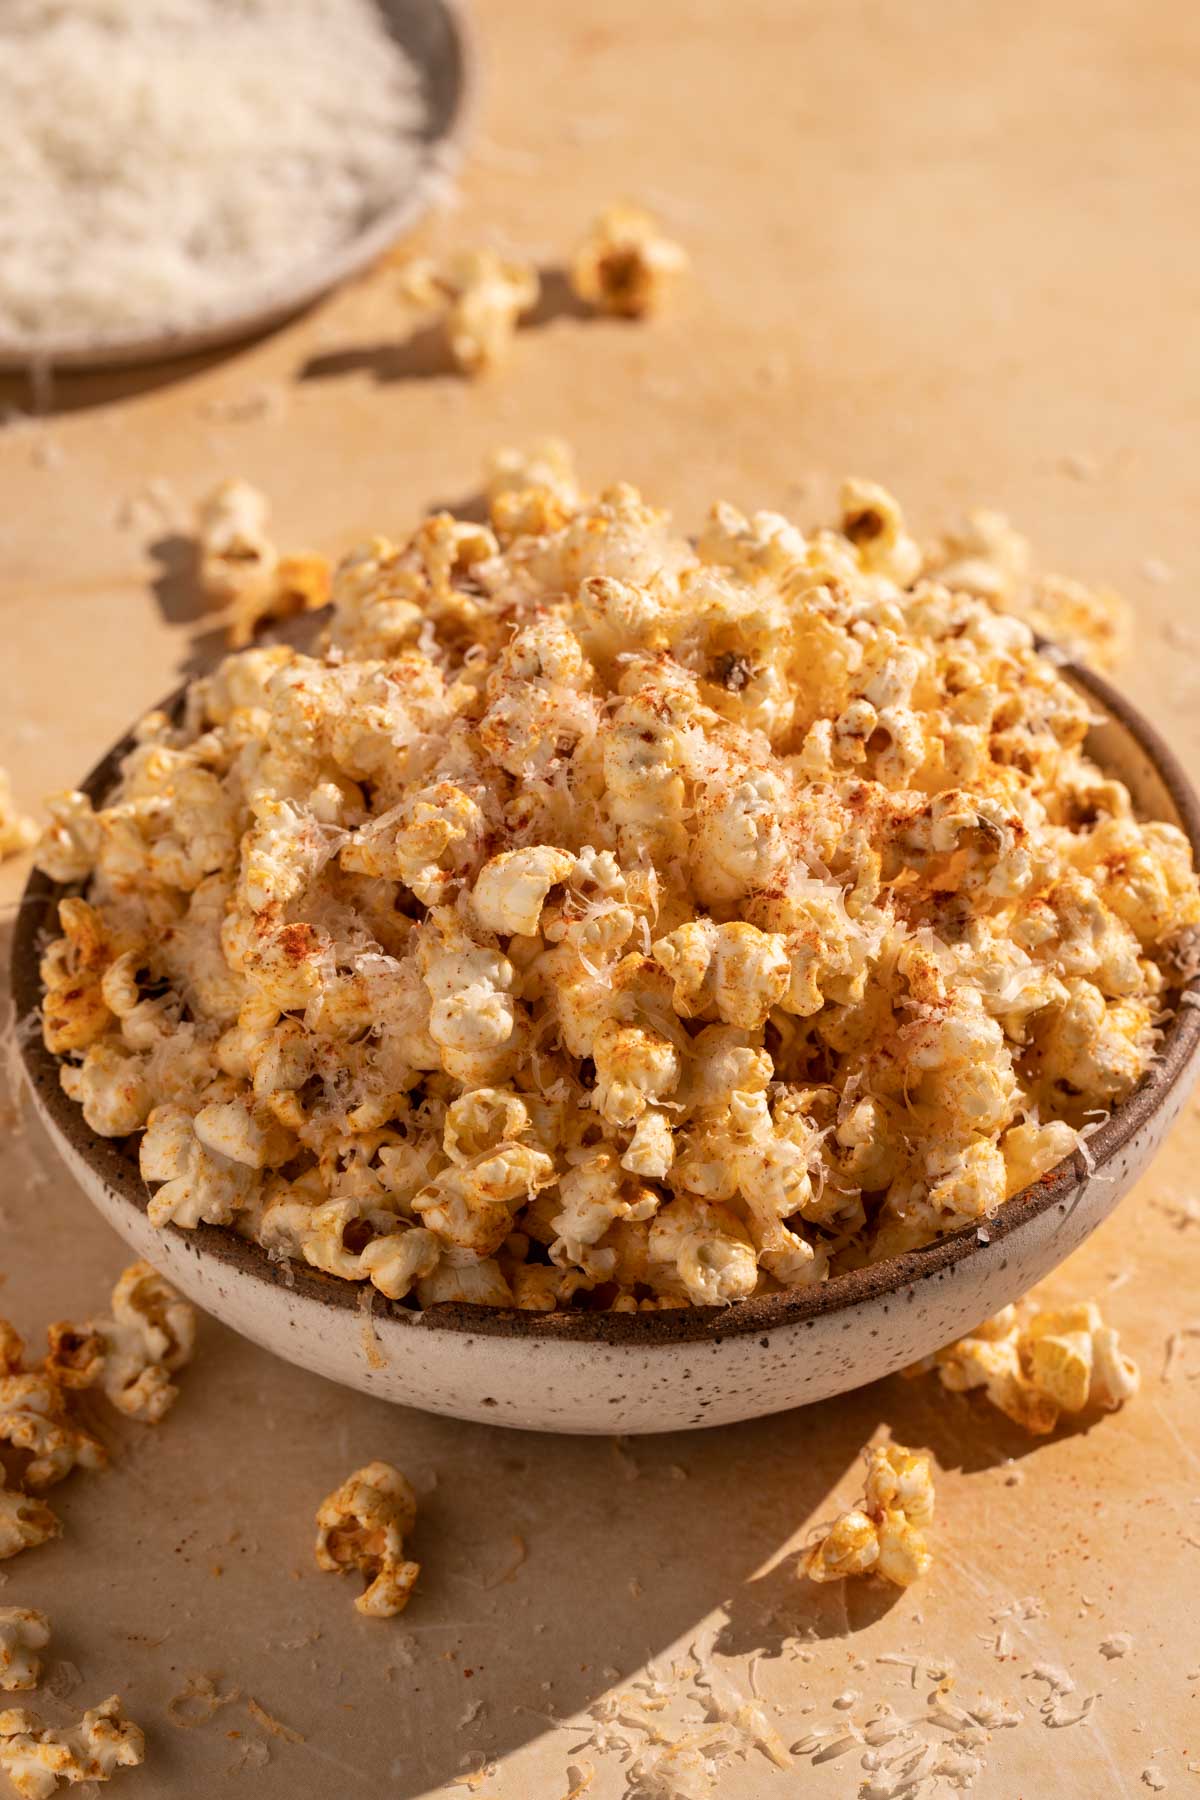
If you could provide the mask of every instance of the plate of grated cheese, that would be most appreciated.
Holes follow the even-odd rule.
[[[0,368],[119,365],[151,361],[217,346],[276,324],[377,259],[446,189],[456,166],[470,88],[470,55],[464,23],[454,0],[76,0],[16,0],[0,14],[0,65],[5,69],[6,129],[0,144]]]

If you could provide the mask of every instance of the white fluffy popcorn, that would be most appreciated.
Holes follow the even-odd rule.
[[[1062,1413],[1077,1414],[1092,1406],[1114,1411],[1138,1393],[1141,1375],[1135,1362],[1121,1351],[1117,1330],[1105,1325],[1096,1301],[1084,1301],[1062,1308],[1031,1308],[1023,1315],[1015,1305],[1006,1308],[964,1338],[938,1352],[933,1360],[943,1385],[955,1392],[982,1389],[991,1403],[1033,1435],[1053,1432]]]
[[[0,1607],[0,1689],[8,1691],[28,1690],[37,1686],[42,1667],[39,1652],[45,1649],[50,1639],[49,1621],[44,1613],[33,1609],[14,1607]]]
[[[65,1390],[99,1387],[111,1404],[128,1417],[157,1424],[179,1393],[170,1377],[190,1360],[195,1340],[195,1310],[148,1264],[140,1261],[126,1268],[113,1288],[110,1313],[81,1325],[58,1321],[49,1328],[50,1349],[45,1366]]]
[[[5,1560],[27,1549],[37,1548],[59,1536],[62,1529],[60,1521],[50,1507],[37,1497],[0,1485],[0,1560]]]
[[[914,1452],[894,1442],[870,1448],[864,1453],[867,1469],[863,1503],[840,1515],[826,1534],[807,1551],[801,1566],[804,1576],[822,1583],[852,1575],[874,1573],[904,1588],[926,1572],[932,1560],[922,1528],[932,1522],[935,1501],[929,1453]]]
[[[506,360],[521,316],[536,306],[540,285],[536,270],[529,265],[505,259],[488,249],[460,252],[444,264],[414,259],[403,272],[402,288],[406,298],[417,305],[440,313],[448,347],[456,364],[471,376],[489,373]]]
[[[635,319],[659,310],[676,279],[688,269],[688,258],[682,247],[666,236],[650,213],[630,205],[613,205],[601,214],[571,260],[570,280],[577,297],[598,310]]]
[[[417,1506],[412,1487],[398,1470],[383,1461],[374,1461],[353,1474],[321,1503],[317,1513],[316,1561],[320,1569],[344,1574],[358,1568],[368,1584],[355,1602],[356,1609],[367,1617],[392,1617],[406,1607],[421,1566],[403,1556],[404,1541],[415,1525]]]
[[[93,1130],[140,1139],[152,1223],[216,1224],[395,1301],[551,1308],[722,1305],[793,1289],[980,1223],[1072,1155],[1096,1109],[1118,1106],[1144,1076],[1200,919],[1200,892],[1179,830],[1135,818],[1128,792],[1085,757],[1089,708],[1016,618],[946,580],[946,555],[920,550],[894,498],[870,482],[847,483],[837,526],[805,534],[781,516],[718,505],[693,544],[627,485],[585,496],[560,445],[494,459],[490,526],[436,515],[397,545],[376,537],[347,556],[334,580],[332,624],[318,655],[276,646],[244,650],[190,688],[179,722],[151,715],[105,804],[56,795],[39,857],[50,874],[87,888],[60,901],[61,935],[43,955],[45,1039]],[[235,485],[208,520],[212,582],[275,566],[262,507]],[[1103,1335],[1063,1326],[1036,1353],[1045,1382],[1123,1393],[1130,1375]],[[996,1345],[975,1352],[969,1380],[997,1390],[1028,1374]]]
[[[61,1729],[45,1726],[35,1715],[21,1708],[0,1712],[0,1766],[23,1800],[49,1800],[61,1781],[71,1786],[91,1781],[108,1781],[119,1768],[137,1766],[144,1760],[144,1736],[140,1729],[122,1715],[120,1698],[115,1695],[84,1713],[78,1725]]]

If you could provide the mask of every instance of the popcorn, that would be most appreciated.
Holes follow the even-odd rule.
[[[420,1564],[403,1559],[403,1540],[414,1529],[417,1507],[413,1489],[402,1474],[386,1462],[374,1461],[356,1472],[323,1501],[317,1512],[318,1533],[315,1552],[318,1568],[345,1574],[357,1567],[369,1583],[354,1605],[365,1617],[391,1617],[405,1608],[420,1571]]]
[[[232,649],[242,649],[251,643],[259,625],[323,607],[330,598],[331,570],[325,558],[310,554],[281,557],[268,532],[269,506],[265,496],[246,481],[228,479],[211,492],[197,507],[196,526],[201,591],[211,600],[226,607],[228,641]]]
[[[929,553],[927,568],[948,586],[980,596],[1002,610],[1025,620],[1036,632],[1104,670],[1112,667],[1119,657],[1129,630],[1129,610],[1123,599],[1108,587],[1093,591],[1062,576],[1033,574],[1030,546],[1002,514],[981,509],[972,512]]]
[[[21,854],[35,845],[42,835],[36,823],[17,809],[12,792],[11,779],[7,771],[0,767],[0,860]]]
[[[372,538],[336,571],[329,632],[315,655],[276,645],[233,654],[189,691],[179,724],[151,716],[99,808],[77,793],[54,796],[39,858],[50,873],[87,889],[60,902],[61,935],[44,954],[44,1036],[91,1128],[118,1139],[138,1132],[152,1224],[228,1226],[270,1250],[415,1306],[719,1306],[800,1286],[978,1225],[1074,1155],[1096,1110],[1120,1105],[1150,1070],[1166,1001],[1200,927],[1200,890],[1180,831],[1136,817],[1127,791],[1087,761],[1088,704],[1035,649],[1028,624],[970,591],[1020,594],[1033,580],[1022,548],[994,529],[980,554],[921,550],[890,493],[862,480],[844,485],[838,528],[805,534],[779,515],[717,505],[694,544],[624,484],[587,496],[559,444],[499,454],[488,477],[493,526],[436,515],[398,543]],[[1035,1352],[987,1338],[945,1368],[1037,1422],[1080,1391],[1126,1393],[1128,1366],[1098,1328],[1063,1327]],[[111,1381],[144,1411],[170,1391],[169,1365],[134,1335],[117,1356],[100,1323],[64,1337],[59,1379]],[[263,509],[234,489],[209,512],[211,579],[225,593],[279,572]]]
[[[65,1389],[102,1388],[109,1402],[128,1417],[157,1424],[177,1397],[178,1388],[168,1379],[190,1360],[195,1340],[195,1310],[147,1262],[137,1262],[125,1269],[112,1291],[111,1313],[82,1326],[59,1322],[49,1328],[50,1349],[45,1368]]]
[[[61,1481],[76,1465],[94,1470],[104,1467],[108,1457],[101,1444],[73,1422],[66,1412],[63,1390],[51,1374],[45,1371],[23,1371],[10,1358],[6,1372],[0,1375],[0,1441],[29,1456],[23,1471],[23,1483],[35,1492]],[[17,1508],[13,1529],[20,1534],[20,1514]],[[10,1347],[20,1342],[7,1326]],[[37,1515],[33,1515],[33,1528],[37,1530]]]
[[[60,1535],[62,1526],[54,1512],[39,1498],[0,1486],[0,1560],[5,1560],[25,1549],[36,1548]]]
[[[506,360],[520,317],[537,305],[540,287],[536,270],[525,264],[507,260],[486,249],[460,253],[442,267],[425,260],[414,260],[404,272],[403,289],[406,298],[420,307],[441,310],[447,344],[457,366],[469,375],[486,374]]]
[[[24,1800],[48,1800],[63,1780],[68,1786],[90,1781],[107,1781],[118,1768],[137,1766],[144,1760],[144,1735],[138,1727],[122,1716],[120,1699],[115,1694],[95,1708],[86,1711],[77,1726],[58,1729],[44,1726],[36,1716],[20,1708],[0,1712],[0,1766]]]
[[[597,310],[636,319],[659,310],[673,281],[688,268],[688,258],[682,248],[664,235],[650,213],[628,205],[614,205],[603,211],[574,255],[570,267],[571,286],[578,297]]]
[[[859,1574],[876,1573],[899,1587],[907,1587],[926,1572],[932,1560],[922,1528],[932,1522],[935,1502],[929,1453],[912,1451],[893,1442],[865,1450],[867,1470],[863,1503],[839,1516],[827,1533],[806,1552],[801,1566],[803,1574],[813,1581],[822,1582]]]
[[[1062,1413],[1076,1414],[1095,1404],[1112,1411],[1136,1394],[1141,1381],[1137,1365],[1121,1352],[1117,1331],[1104,1325],[1096,1302],[1086,1301],[1064,1309],[1034,1309],[1024,1321],[1012,1305],[981,1325],[974,1333],[938,1352],[935,1361],[942,1384],[953,1391],[969,1391],[982,1386],[992,1404],[1033,1435],[1052,1433]]]
[[[41,1660],[37,1653],[48,1645],[50,1636],[49,1622],[45,1614],[36,1610],[14,1607],[0,1607],[0,1689],[10,1691],[36,1688],[41,1672]]]

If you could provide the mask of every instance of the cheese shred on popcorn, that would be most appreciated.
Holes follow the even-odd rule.
[[[93,1130],[117,1138],[137,1133],[154,1224],[224,1225],[283,1257],[423,1307],[453,1300],[537,1310],[718,1305],[806,1285],[982,1220],[1073,1152],[1090,1117],[1123,1101],[1144,1075],[1200,919],[1189,845],[1174,825],[1136,818],[1128,792],[1086,758],[1089,707],[1021,621],[954,583],[947,551],[923,552],[884,489],[848,482],[839,527],[804,534],[780,515],[716,505],[694,544],[627,485],[583,497],[560,445],[494,462],[490,527],[437,514],[399,545],[375,537],[335,572],[332,623],[319,655],[280,645],[246,649],[191,686],[179,721],[151,715],[100,811],[78,792],[54,796],[38,860],[51,877],[76,885],[43,961],[45,1039]]]

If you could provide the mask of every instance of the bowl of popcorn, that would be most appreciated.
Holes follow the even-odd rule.
[[[694,540],[626,485],[585,496],[559,446],[495,459],[488,525],[435,515],[399,544],[375,537],[333,571],[327,626],[315,650],[252,641],[142,720],[75,791],[54,795],[14,940],[14,981],[23,1056],[39,1111],[71,1173],[136,1252],[237,1331],[305,1367],[393,1400],[472,1419],[558,1431],[654,1431],[728,1422],[827,1397],[927,1357],[1013,1302],[1073,1250],[1118,1203],[1163,1137],[1197,1074],[1200,808],[1172,753],[1111,685],[1061,646],[1110,632],[1108,603],[1073,582],[1031,574],[1016,536],[987,514],[933,545],[918,545],[885,490],[852,480],[833,526],[805,533],[779,515],[716,505]],[[256,581],[255,618],[286,559],[210,514],[204,551],[216,579]]]

